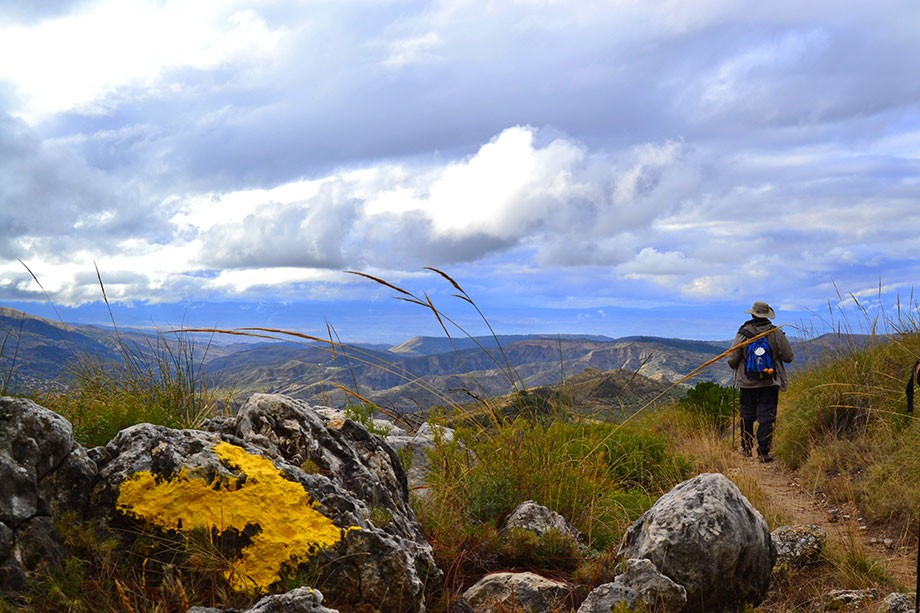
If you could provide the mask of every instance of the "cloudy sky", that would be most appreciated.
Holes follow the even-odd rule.
[[[423,267],[438,267],[453,276],[479,304],[497,331],[729,338],[755,298],[776,306],[779,322],[818,328],[833,322],[838,303],[904,310],[920,275],[920,14],[914,0],[749,2],[722,0],[274,0],[124,0],[28,2],[2,0],[0,15],[0,304],[47,316],[52,304],[66,321],[104,321],[97,267],[121,324],[278,325],[316,333],[331,323],[348,340],[394,341],[438,331],[436,322],[383,287],[343,271],[373,274],[431,299],[476,334],[483,330],[446,282]]]

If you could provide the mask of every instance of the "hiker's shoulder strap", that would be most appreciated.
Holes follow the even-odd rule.
[[[754,331],[750,329],[745,325],[743,325],[739,328],[738,333],[744,337],[749,340],[761,333],[754,332]],[[771,325],[770,329],[771,331],[776,329],[777,326]]]

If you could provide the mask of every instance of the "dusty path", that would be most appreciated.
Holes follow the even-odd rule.
[[[778,462],[762,464],[755,460],[738,457],[739,469],[753,475],[762,486],[763,493],[770,507],[791,524],[815,524],[827,533],[829,542],[845,545],[849,543],[856,545],[868,557],[876,561],[903,590],[913,592],[916,586],[916,540],[901,534],[891,534],[880,528],[866,525],[852,506],[830,504],[820,496],[813,495],[798,483],[794,473],[781,467]]]

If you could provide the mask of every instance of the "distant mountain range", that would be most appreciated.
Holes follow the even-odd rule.
[[[239,401],[256,392],[284,393],[317,404],[340,407],[365,398],[383,406],[409,411],[507,394],[518,389],[531,389],[581,379],[621,395],[636,393],[647,395],[663,389],[729,348],[730,340],[704,341],[651,337],[610,338],[596,335],[523,335],[465,338],[417,337],[395,346],[350,344],[333,347],[321,344],[274,341],[227,344],[217,344],[200,335],[195,337],[195,353],[211,385],[231,388]],[[83,360],[118,363],[128,351],[135,355],[153,354],[166,343],[189,342],[173,334],[152,334],[131,330],[63,324],[0,307],[0,385],[12,390],[65,389],[76,361]],[[798,367],[840,347],[864,342],[864,337],[829,335],[811,340],[793,342]],[[731,385],[731,372],[722,360],[699,373],[688,385],[704,380]],[[623,371],[629,375],[609,376],[605,384],[602,374]]]

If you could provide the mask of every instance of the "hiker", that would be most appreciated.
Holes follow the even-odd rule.
[[[756,300],[750,310],[745,310],[753,317],[742,325],[734,339],[732,346],[737,346],[769,330],[773,332],[730,354],[727,363],[735,372],[735,384],[740,390],[741,454],[751,458],[754,442],[754,421],[758,423],[757,435],[758,457],[761,462],[770,462],[774,460],[770,452],[780,390],[785,390],[787,384],[785,364],[793,361],[793,352],[784,332],[770,323],[775,317],[775,311],[765,302]]]

